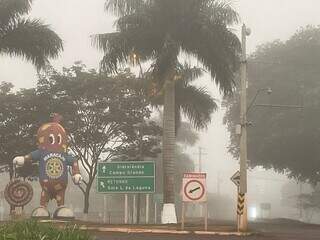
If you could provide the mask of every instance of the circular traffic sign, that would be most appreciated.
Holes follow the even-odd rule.
[[[198,180],[193,179],[193,180],[188,181],[185,185],[184,189],[184,193],[186,197],[193,201],[195,201],[199,200],[204,196],[205,192],[205,188],[203,184]]]

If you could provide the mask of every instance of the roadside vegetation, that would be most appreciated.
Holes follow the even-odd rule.
[[[0,226],[0,240],[60,240],[89,240],[93,239],[88,234],[81,231],[75,226],[67,226],[61,230],[57,228],[52,225],[46,224],[42,224],[35,221],[23,221],[19,222],[13,222],[6,224]]]

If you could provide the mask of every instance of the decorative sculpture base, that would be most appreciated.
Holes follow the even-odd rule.
[[[49,211],[45,208],[43,207],[39,207],[35,209],[32,212],[31,217],[37,219],[49,219],[50,217],[50,215]]]
[[[58,208],[57,208],[54,213],[53,215],[53,219],[69,220],[73,220],[75,218],[74,215],[73,211],[70,209],[66,207],[62,206]]]

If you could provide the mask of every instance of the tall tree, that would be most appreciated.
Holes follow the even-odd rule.
[[[5,54],[11,56],[19,56],[33,63],[36,67],[38,69],[42,68],[48,64],[48,58],[54,58],[58,56],[59,52],[63,49],[62,42],[58,35],[39,19],[28,19],[23,16],[27,15],[30,11],[33,0],[0,0],[0,54]]]
[[[320,178],[320,161],[319,138],[320,104],[319,100],[320,88],[319,80],[320,70],[320,28],[308,26],[299,30],[288,40],[284,42],[278,40],[273,42],[264,44],[257,49],[248,60],[248,102],[252,99],[258,90],[269,87],[273,89],[272,95],[260,94],[255,103],[256,104],[290,105],[303,106],[303,109],[289,108],[252,107],[248,114],[248,119],[254,125],[248,129],[248,157],[251,167],[262,166],[267,169],[271,169],[302,181],[319,182]],[[237,99],[238,95],[234,98],[227,98],[225,104],[227,108],[225,119],[231,138],[229,149],[236,159],[239,153],[238,144],[238,138],[235,132],[235,125],[239,123],[239,105]]]
[[[228,3],[221,1],[206,0],[106,0],[106,10],[116,14],[119,18],[116,22],[117,31],[113,33],[100,34],[95,37],[95,43],[98,48],[103,50],[105,54],[101,62],[101,69],[116,73],[118,66],[128,62],[132,56],[136,57],[141,61],[151,61],[151,65],[155,84],[164,90],[163,152],[164,172],[164,199],[163,222],[170,223],[176,222],[176,217],[174,203],[174,180],[173,175],[175,170],[174,165],[175,137],[175,86],[174,81],[179,78],[176,69],[179,53],[184,52],[198,59],[211,74],[212,78],[219,86],[222,92],[227,93],[231,92],[233,88],[233,74],[237,67],[237,53],[240,47],[239,40],[228,27],[238,21],[238,15]]]
[[[181,131],[182,116],[186,116],[194,128],[198,130],[201,129],[206,128],[211,121],[211,115],[217,108],[214,97],[213,99],[205,88],[192,85],[192,83],[203,75],[203,69],[196,67],[191,67],[188,63],[180,64],[178,61],[175,67],[176,74],[176,78],[174,82],[175,88],[174,87],[175,95],[175,135],[181,138]],[[144,74],[141,70],[140,73],[143,78],[138,80],[136,84],[138,88],[141,88],[151,103],[153,107],[159,108],[159,107],[164,105],[164,99],[165,93],[163,85],[161,90],[158,86],[154,83],[153,72],[149,71]],[[176,164],[182,154],[175,154]],[[182,129],[187,134],[193,132],[186,129]],[[178,146],[176,146],[175,151],[181,152]],[[193,141],[191,134],[187,140]],[[180,188],[179,184],[175,184],[175,187]],[[139,211],[136,218],[139,219]],[[187,127],[185,123],[182,127]],[[140,202],[138,196],[138,204]],[[179,175],[180,178],[183,175]]]
[[[42,112],[47,112],[46,106],[49,106],[49,111],[58,112],[64,117],[64,124],[69,135],[70,143],[70,147],[80,160],[83,172],[83,185],[79,185],[84,197],[84,213],[88,213],[90,204],[89,199],[91,191],[97,172],[97,168],[98,162],[105,161],[110,161],[115,159],[128,160],[135,160],[140,158],[141,150],[145,157],[150,157],[155,158],[159,152],[158,146],[161,129],[155,124],[148,120],[151,115],[151,111],[142,91],[138,91],[131,85],[134,81],[134,76],[129,72],[123,72],[114,77],[109,77],[104,74],[100,74],[93,70],[88,70],[82,63],[78,63],[70,68],[65,68],[63,73],[52,71],[42,77],[38,85],[38,96],[43,108]],[[142,129],[140,125],[143,125],[143,133]]]

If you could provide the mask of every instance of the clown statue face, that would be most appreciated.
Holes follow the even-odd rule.
[[[65,192],[68,181],[68,168],[72,167],[72,177],[75,184],[79,184],[81,180],[81,177],[77,160],[71,155],[67,153],[67,135],[64,128],[60,124],[61,116],[54,113],[52,122],[46,123],[40,127],[37,133],[38,149],[25,156],[21,156],[14,158],[13,163],[16,165],[22,166],[26,161],[39,162],[39,176],[40,184],[42,189],[40,201],[40,207],[34,210],[31,217],[40,218],[47,218],[51,216],[47,209],[48,201],[55,199],[58,207],[52,216],[55,218],[74,218],[73,212],[64,206]]]

